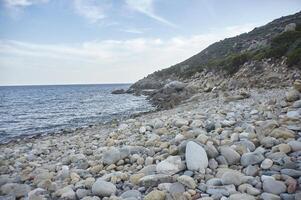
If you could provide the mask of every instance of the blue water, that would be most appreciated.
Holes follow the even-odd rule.
[[[113,119],[121,119],[135,113],[148,111],[152,109],[151,105],[147,102],[143,96],[138,97],[128,94],[114,95],[110,92],[115,89],[126,89],[130,86],[127,84],[112,84],[110,85],[72,85],[50,86],[12,86],[0,87],[0,143],[6,142],[18,136],[26,136],[39,134],[59,132],[68,129],[68,130],[91,125],[110,121]]]

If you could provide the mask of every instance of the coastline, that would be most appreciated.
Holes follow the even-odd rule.
[[[298,109],[293,106],[297,99],[287,101],[287,96],[291,89],[287,88],[280,89],[251,89],[249,98],[225,102],[225,97],[221,95],[213,95],[211,99],[205,99],[201,94],[169,110],[157,111],[126,119],[117,124],[111,123],[79,130],[71,134],[57,134],[22,140],[6,144],[0,146],[2,161],[0,171],[1,194],[5,198],[12,196],[21,197],[52,199],[101,199],[126,199],[127,195],[132,195],[133,199],[164,199],[169,195],[179,195],[182,199],[217,198],[238,196],[243,199],[254,199],[263,195],[279,193],[277,188],[267,189],[264,180],[266,176],[271,176],[269,184],[281,184],[281,193],[290,197],[301,194],[298,187],[294,187],[300,173],[297,162],[298,154],[301,150],[300,127],[300,118],[296,118]],[[260,154],[255,163],[250,164],[246,157]],[[269,136],[257,131],[268,127]],[[287,158],[281,166],[278,162],[278,156]],[[213,178],[216,182],[228,183],[213,185],[209,180]],[[293,168],[285,168],[290,163],[295,163]],[[191,153],[189,148],[197,147]],[[193,154],[194,151],[203,153]],[[249,190],[242,190],[246,186]],[[191,161],[195,167],[191,167]],[[227,173],[231,178],[227,179]],[[201,149],[205,149],[205,154]],[[255,167],[256,171],[251,170]]]

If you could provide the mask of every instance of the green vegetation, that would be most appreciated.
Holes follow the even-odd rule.
[[[263,28],[259,28],[247,34],[223,40],[210,46],[204,51],[194,56],[182,63],[172,66],[172,67],[155,72],[154,75],[163,79],[165,79],[174,76],[182,78],[189,78],[198,72],[201,72],[205,69],[209,69],[215,71],[223,71],[229,74],[233,74],[237,72],[244,63],[253,60],[260,60],[268,58],[278,59],[284,56],[287,57],[287,63],[289,67],[297,67],[301,68],[301,24],[298,24],[295,31],[284,32],[269,40],[268,45],[259,49],[246,51],[241,54],[241,50],[243,50],[242,43],[237,42],[239,39],[258,35],[259,34],[264,36],[267,30]]]

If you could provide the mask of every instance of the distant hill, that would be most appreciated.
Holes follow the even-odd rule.
[[[287,66],[301,68],[301,12],[277,19],[263,26],[256,28],[250,32],[246,33],[214,43],[199,53],[182,62],[168,68],[155,72],[140,80],[131,86],[131,90],[152,89],[158,89],[171,80],[179,80],[184,81],[190,79],[198,73],[201,73],[205,71],[215,73],[222,73],[226,76],[233,76],[246,63],[252,61],[260,61],[264,59],[277,59],[285,57]]]

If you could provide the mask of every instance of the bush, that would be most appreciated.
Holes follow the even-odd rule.
[[[301,68],[301,48],[296,48],[298,49],[295,49],[287,54],[287,63],[289,67],[290,67],[298,65],[300,65],[297,67]]]

